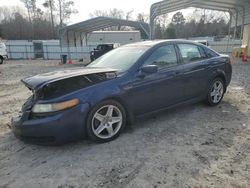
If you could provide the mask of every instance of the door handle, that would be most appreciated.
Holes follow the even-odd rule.
[[[207,67],[206,65],[205,69],[209,69],[212,68],[212,65],[207,64]]]
[[[177,75],[179,75],[183,72],[179,71],[176,71],[175,74]]]
[[[166,76],[171,78],[174,77],[175,77],[181,74],[183,72],[176,71],[172,71],[174,72],[167,73]]]
[[[212,67],[211,62],[205,62],[204,65],[206,65],[205,69],[211,68]]]
[[[173,73],[177,76],[182,75],[184,73],[181,71],[176,71]]]
[[[133,89],[133,85],[127,85],[122,88],[126,91]]]

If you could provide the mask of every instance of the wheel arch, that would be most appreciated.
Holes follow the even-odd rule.
[[[130,124],[132,124],[134,120],[134,116],[131,109],[124,99],[121,99],[123,98],[115,95],[107,97],[100,99],[102,100],[99,100],[93,104],[94,103],[90,104],[90,109],[88,113],[89,115],[89,113],[93,107],[104,101],[111,100],[113,100],[121,104],[123,107],[125,111],[126,115],[126,124],[132,125]]]
[[[124,108],[126,115],[126,120],[127,122],[125,123],[131,125],[133,123],[134,119],[134,117],[132,111],[129,106],[125,101],[125,100],[118,96],[113,96],[106,98],[101,101],[109,100],[113,100],[121,104]]]
[[[130,116],[128,112],[129,112],[127,108],[126,109],[126,105],[122,99],[118,97],[106,97],[108,98],[103,98],[103,99],[98,101],[95,103],[90,104],[90,108],[87,115],[86,122],[85,130],[86,132],[86,136],[92,140],[100,143],[110,141],[118,137],[121,132],[121,130],[125,127],[129,120]],[[107,138],[106,140],[99,140],[101,139],[96,136],[96,134],[93,138],[93,134],[89,127],[90,127],[90,123],[89,123],[92,118],[93,117],[89,115],[93,115],[93,114],[95,111],[94,110],[98,109],[100,105],[104,104],[107,105],[110,103],[108,102],[112,103],[112,101],[118,105],[123,107],[123,115],[125,112],[125,117],[126,121],[123,123],[121,128],[118,133],[118,134],[113,135],[111,138]]]
[[[225,85],[224,89],[226,93],[227,88],[227,84],[226,75],[223,71],[219,70],[217,70],[214,74],[213,78],[210,80],[210,84],[214,79],[218,78],[222,79],[223,83],[224,81],[224,87]]]

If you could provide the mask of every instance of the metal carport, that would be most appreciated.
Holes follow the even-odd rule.
[[[68,49],[68,55],[70,59],[70,52],[69,47],[83,46],[82,42],[85,37],[86,44],[87,46],[87,37],[89,33],[114,26],[127,26],[132,27],[141,31],[145,33],[145,34],[149,39],[150,33],[150,31],[149,24],[142,22],[119,19],[107,17],[97,17],[82,22],[67,26],[59,30],[60,40],[60,44],[61,48],[63,47],[67,47]]]
[[[235,40],[237,26],[241,26],[241,34],[242,44],[248,46],[248,54],[250,57],[250,4],[250,0],[165,0],[152,4],[150,10],[150,38],[154,40],[154,21],[156,17],[165,14],[191,7],[221,11],[228,12],[230,16],[229,30],[228,35],[231,35],[231,28],[234,27],[234,31],[233,35]]]
[[[60,37],[60,41],[62,46],[77,46],[79,41],[79,45],[82,45],[82,39],[88,35],[86,34],[96,31],[114,26],[127,26],[132,27],[141,31],[145,33],[148,37],[149,39],[149,25],[146,23],[142,22],[119,19],[107,17],[97,17],[82,22],[71,25],[64,27],[59,31]]]

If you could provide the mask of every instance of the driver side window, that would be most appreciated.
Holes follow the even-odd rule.
[[[177,65],[178,63],[177,57],[174,45],[168,45],[160,47],[154,51],[146,61],[145,60],[144,66],[147,65],[156,65],[161,69]]]

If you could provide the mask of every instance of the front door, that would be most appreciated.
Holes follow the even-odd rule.
[[[132,81],[132,88],[129,93],[133,109],[135,114],[138,115],[160,109],[179,102],[182,98],[183,90],[183,81],[181,76],[182,70],[182,65],[178,61],[175,46],[171,44],[157,48],[146,60],[142,66],[151,65],[158,65],[158,72],[151,74],[146,74],[142,77],[137,75],[141,75],[140,71],[135,75]]]

